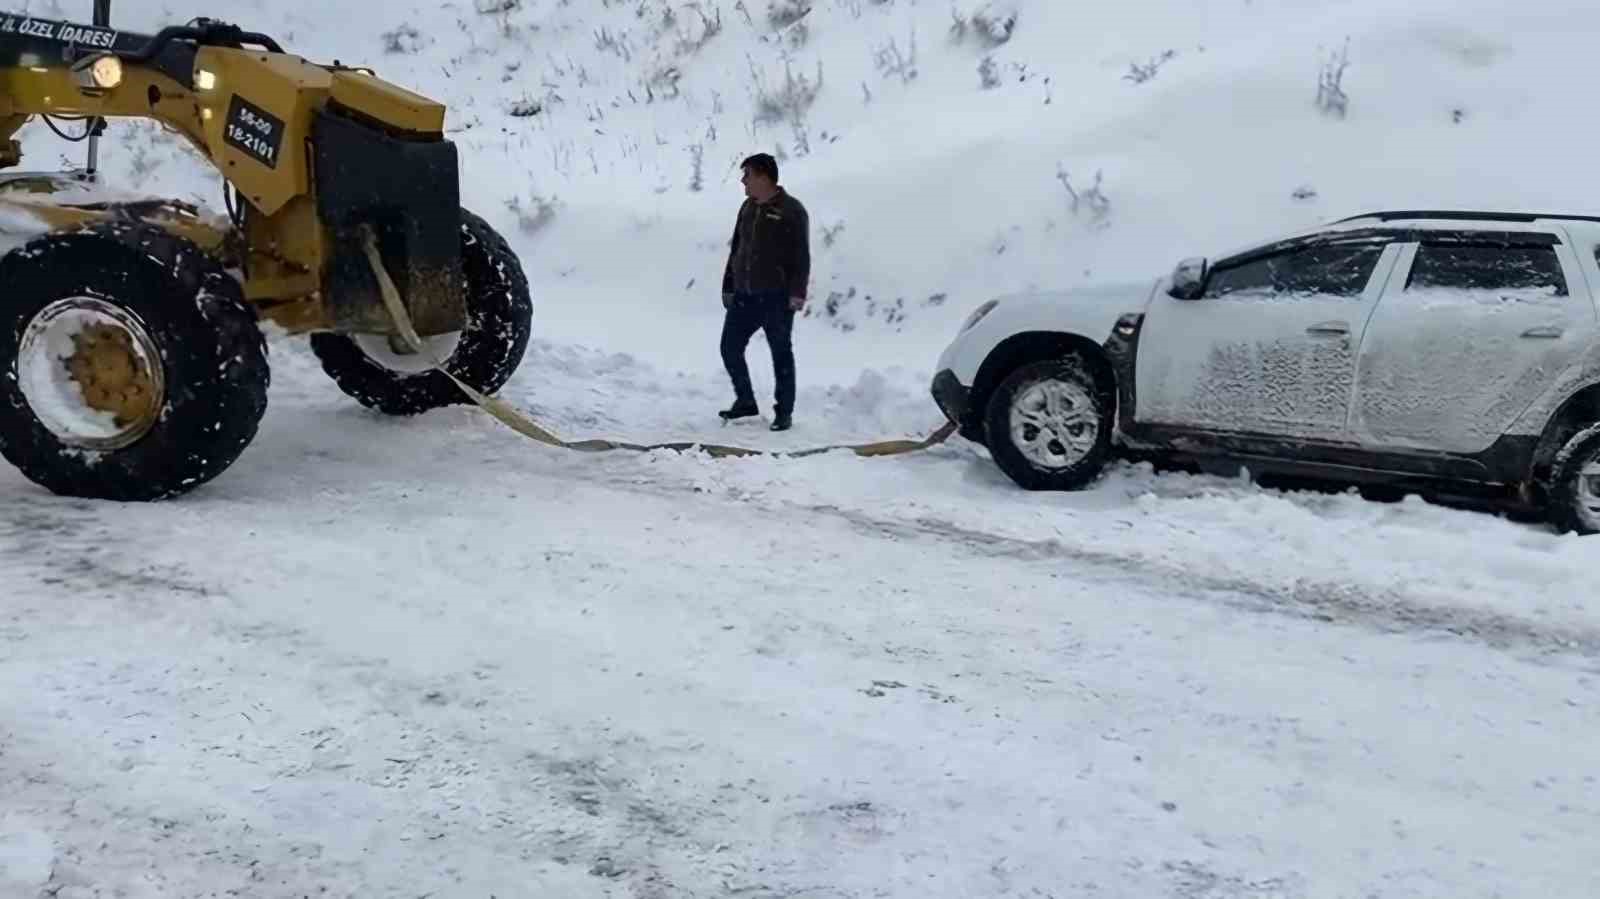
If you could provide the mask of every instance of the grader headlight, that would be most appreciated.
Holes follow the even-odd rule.
[[[124,76],[124,67],[121,58],[111,54],[101,54],[78,61],[73,67],[73,71],[79,87],[86,92],[99,92],[113,90],[122,83]]]

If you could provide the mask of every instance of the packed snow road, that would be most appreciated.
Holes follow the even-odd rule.
[[[679,454],[584,456],[535,447],[469,408],[395,422],[359,410],[319,379],[301,349],[274,345],[274,403],[257,444],[223,479],[178,503],[119,507],[48,497],[7,469],[0,478],[0,896],[1175,896],[1591,896],[1593,835],[1600,822],[1600,599],[1592,588],[1592,542],[1417,502],[1378,506],[1346,496],[1280,494],[1226,481],[1121,470],[1084,495],[1023,495],[961,443],[908,459],[711,460]],[[630,359],[539,345],[509,395],[569,433],[776,442],[764,429],[694,429],[722,397],[716,381],[670,380]],[[924,431],[936,423],[912,376],[890,374],[803,396],[791,445]]]

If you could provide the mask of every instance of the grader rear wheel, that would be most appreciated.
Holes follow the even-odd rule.
[[[128,501],[154,500],[179,495],[206,483],[231,466],[253,438],[266,407],[269,376],[264,340],[237,282],[192,243],[154,227],[121,223],[44,236],[0,258],[0,281],[7,289],[0,311],[0,454],[35,482],[61,495]]]

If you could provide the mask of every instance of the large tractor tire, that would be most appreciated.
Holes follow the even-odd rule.
[[[232,465],[254,437],[266,409],[269,378],[265,343],[254,312],[244,301],[239,283],[195,244],[154,227],[117,222],[42,236],[0,258],[0,453],[32,481],[60,495],[119,501],[152,501],[180,495],[210,481]]]
[[[311,346],[326,372],[345,393],[369,407],[391,415],[412,415],[472,400],[448,377],[433,368],[433,360],[440,360],[447,371],[484,394],[493,394],[509,380],[521,362],[530,339],[532,306],[527,280],[515,253],[492,227],[468,210],[461,210],[461,256],[467,312],[465,330],[424,338],[427,355],[396,351],[385,336],[318,333],[311,336]]]

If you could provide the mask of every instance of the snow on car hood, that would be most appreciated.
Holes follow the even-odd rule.
[[[1019,292],[995,298],[1001,303],[1007,305],[1024,303],[1045,305],[1116,308],[1119,313],[1142,309],[1161,280],[1147,280],[1114,282],[1043,291]]]
[[[1118,319],[1128,312],[1143,312],[1161,280],[1137,282],[1114,282],[1053,290],[1021,293],[998,297],[998,307],[985,323],[990,329],[999,328],[1015,333],[1024,330],[1042,329],[1081,334],[1098,341],[1108,336]]]

